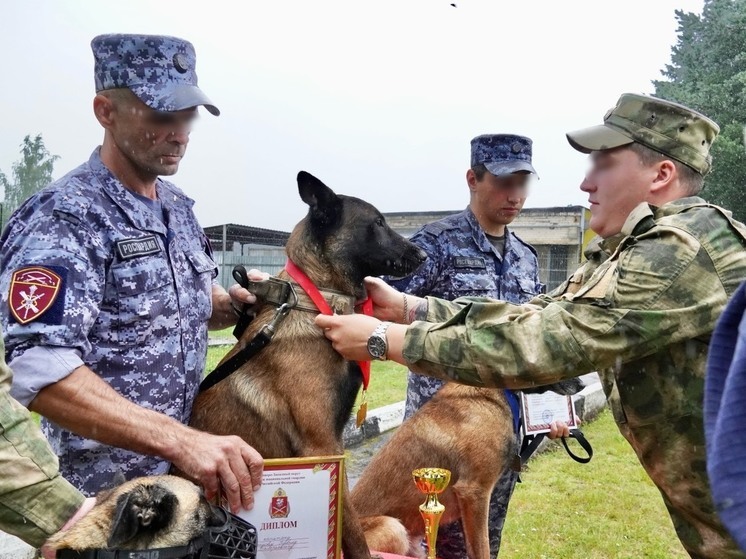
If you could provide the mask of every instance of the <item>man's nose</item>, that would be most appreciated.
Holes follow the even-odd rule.
[[[168,135],[168,141],[182,145],[186,145],[189,140],[189,136],[191,129],[187,126],[178,126],[171,130]]]

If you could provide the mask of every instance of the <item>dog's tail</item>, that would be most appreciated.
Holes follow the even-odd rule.
[[[360,519],[365,535],[365,539],[370,550],[405,556],[409,554],[410,548],[410,538],[404,525],[396,518],[389,516],[373,516],[369,517],[363,517]]]

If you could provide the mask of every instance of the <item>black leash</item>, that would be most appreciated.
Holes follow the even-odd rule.
[[[584,464],[590,462],[594,453],[590,443],[579,429],[572,429],[570,432],[570,437],[576,439],[587,454],[585,457],[574,454],[570,449],[566,441],[566,437],[561,438],[562,443],[568,455],[574,460]],[[523,466],[532,454],[536,451],[542,441],[546,437],[546,433],[541,433],[534,435],[527,435],[524,439],[521,447],[520,456],[520,462]]]
[[[243,349],[217,367],[202,380],[199,389],[199,393],[206,391],[229,376],[253,357],[271,342],[271,337],[263,334],[261,330]]]
[[[583,457],[575,454],[571,451],[567,443],[566,437],[562,437],[561,441],[568,455],[577,462],[584,464],[590,462],[593,456],[593,450],[590,443],[579,429],[573,429],[570,433],[570,437],[575,439],[586,452],[587,456]]]
[[[200,394],[222,381],[251,359],[270,343],[276,332],[277,327],[297,303],[298,299],[289,282],[272,278],[258,282],[250,280],[244,266],[236,265],[232,272],[232,276],[243,288],[248,289],[258,297],[279,305],[270,322],[264,326],[248,344],[229,359],[222,363],[204,378],[199,387]],[[241,338],[246,329],[256,316],[252,311],[255,306],[244,302],[241,310],[234,308],[239,317],[232,334],[238,339]],[[292,299],[292,303],[287,303],[288,299]]]
[[[240,339],[246,329],[253,320],[255,315],[251,310],[251,305],[244,303],[241,309],[234,308],[238,315],[238,319],[233,331],[233,335],[236,339]],[[247,272],[244,266],[239,265],[233,268],[232,275],[235,281],[243,288],[248,289],[249,281]]]
[[[203,392],[226,378],[247,362],[269,344],[276,333],[276,329],[292,308],[289,304],[284,303],[277,310],[271,321],[262,328],[252,340],[243,348],[229,359],[221,364],[206,377],[204,379],[200,385],[199,392]]]

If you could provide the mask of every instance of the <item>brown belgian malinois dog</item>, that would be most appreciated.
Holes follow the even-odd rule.
[[[343,454],[342,430],[350,415],[362,381],[360,370],[356,365],[347,363],[334,349],[313,321],[319,310],[311,304],[304,310],[297,308],[291,311],[278,328],[273,341],[226,379],[198,395],[193,407],[190,426],[216,434],[240,436],[265,458],[273,458],[336,455]],[[352,302],[346,311],[351,312],[354,302],[364,297],[363,278],[367,276],[389,275],[404,276],[414,271],[426,258],[425,253],[390,228],[378,210],[360,199],[336,194],[319,180],[304,171],[297,176],[300,197],[309,207],[308,214],[293,230],[286,246],[287,257],[309,277],[320,290],[341,294]],[[359,520],[348,498],[344,498],[342,548],[346,559],[364,559],[370,556]],[[265,304],[224,361],[242,349],[274,315],[275,307]],[[277,278],[290,279],[284,269]]]
[[[412,481],[412,470],[424,467],[440,467],[451,471],[450,485],[438,498],[446,508],[440,526],[461,519],[469,559],[489,559],[488,512],[491,493],[499,478],[517,455],[512,412],[503,390],[468,386],[450,382],[445,385],[410,418],[403,422],[383,448],[376,454],[362,473],[351,494],[352,504],[361,519],[369,546],[379,551],[425,558],[421,542],[424,536],[424,524],[417,507],[425,500]],[[584,386],[580,379],[572,379],[528,391],[535,392],[550,390],[566,395],[578,393]]]

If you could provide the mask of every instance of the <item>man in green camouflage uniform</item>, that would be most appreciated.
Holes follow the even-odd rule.
[[[648,96],[625,94],[605,117],[603,125],[567,134],[572,147],[591,155],[592,166],[580,188],[588,193],[592,216],[590,226],[602,238],[583,267],[555,291],[520,306],[487,299],[465,298],[451,302],[407,296],[411,325],[393,325],[387,329],[388,356],[420,373],[475,385],[517,389],[554,382],[598,369],[616,422],[661,493],[679,537],[691,557],[716,559],[744,557],[716,515],[706,474],[703,417],[704,372],[710,334],[726,302],[746,276],[746,226],[731,219],[730,213],[695,197],[710,166],[709,149],[719,130],[715,123],[688,108]],[[369,335],[379,324],[375,318],[353,316],[316,319],[339,352],[349,359],[364,359]],[[403,296],[378,281],[368,283],[378,319],[395,320],[402,316]]]
[[[87,499],[59,474],[58,461],[40,430],[31,417],[27,409],[10,396],[12,373],[5,361],[5,350],[2,336],[0,332],[0,473],[0,529],[17,536],[34,547],[39,547],[52,535],[65,525],[69,525],[92,507],[94,498]]]

